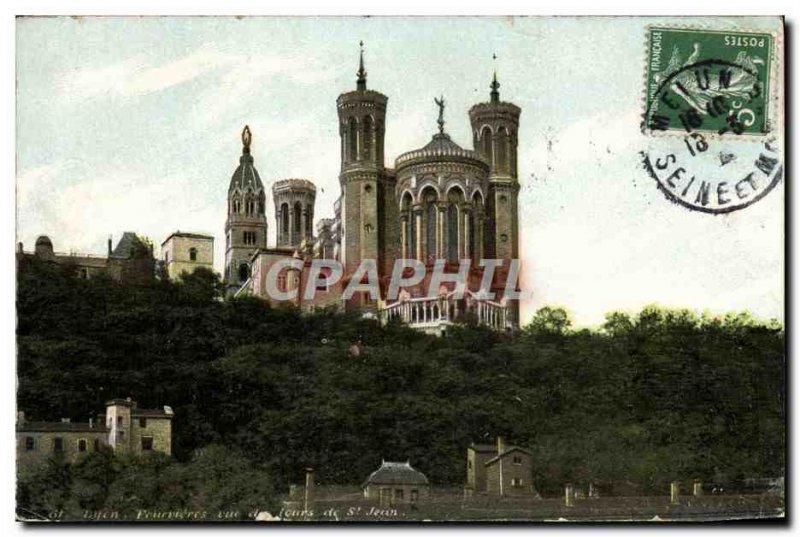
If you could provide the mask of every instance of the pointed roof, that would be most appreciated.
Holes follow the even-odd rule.
[[[393,485],[397,484],[418,485],[427,485],[429,482],[427,477],[421,472],[415,469],[411,466],[409,461],[403,462],[393,462],[383,461],[381,467],[375,471],[367,478],[362,487],[371,484],[384,484]]]
[[[243,149],[239,165],[234,172],[231,179],[229,189],[229,193],[235,190],[245,191],[249,188],[256,192],[263,191],[263,184],[258,173],[253,164],[254,160],[250,152],[250,147],[252,136],[249,126],[245,125],[242,134]]]
[[[149,247],[135,232],[124,232],[121,238],[114,249],[109,256],[110,258],[121,259],[129,259],[138,255],[147,254],[151,251]]]
[[[363,40],[359,42],[360,47],[359,68],[357,74],[357,90],[366,90],[367,74],[364,65],[364,57]]]

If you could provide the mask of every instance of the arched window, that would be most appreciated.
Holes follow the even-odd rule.
[[[495,205],[494,194],[493,192],[489,192],[485,208],[484,246],[484,257],[488,259],[494,259],[496,256],[495,241]]]
[[[487,159],[491,166],[493,162],[493,141],[492,132],[489,126],[485,126],[481,132],[481,138],[482,152],[483,156]]]
[[[347,160],[352,163],[358,159],[357,148],[358,137],[357,124],[355,118],[350,118],[348,125],[348,134]]]
[[[293,230],[297,239],[299,237],[301,229],[301,215],[302,211],[300,203],[296,202],[293,209]]]
[[[476,227],[479,219],[475,216],[484,213],[483,199],[480,193],[477,190],[472,197],[473,210],[470,215],[470,236],[468,237],[469,251],[471,258],[477,261],[480,252],[479,251],[478,237],[480,236]]]
[[[197,261],[197,249],[193,247],[189,249],[189,255],[190,261]]]
[[[242,283],[246,281],[248,279],[249,275],[249,268],[247,264],[247,263],[242,262],[239,266],[238,271],[239,282]]]
[[[425,220],[426,218],[425,233],[426,261],[428,263],[433,262],[436,258],[437,253],[436,248],[437,243],[436,236],[436,229],[437,209],[436,204],[437,196],[432,190],[428,190],[425,195],[424,199],[425,205]]]
[[[463,195],[458,187],[452,189],[448,192],[447,221],[447,259],[451,262],[458,262],[459,254],[458,245],[459,247],[459,215],[460,211],[458,205],[463,199]]]
[[[508,135],[505,128],[503,126],[498,130],[496,144],[496,166],[499,171],[504,172],[508,172]]]
[[[372,160],[372,147],[373,125],[371,116],[366,116],[363,118],[362,137],[362,152],[361,156],[362,160]]]
[[[286,234],[287,236],[289,232],[289,207],[287,203],[282,203],[280,211],[280,217],[281,221],[280,226],[280,232],[282,237],[285,241]]]
[[[406,241],[404,245],[405,249],[402,253],[402,257],[412,259],[416,257],[415,217],[411,209],[412,205],[412,197],[407,191],[402,198],[402,210],[405,215],[406,219],[405,225]]]
[[[313,206],[309,204],[306,207],[306,225],[305,234],[310,237],[313,235]]]

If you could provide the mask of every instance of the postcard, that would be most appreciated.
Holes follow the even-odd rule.
[[[566,523],[785,522],[786,434],[785,230],[785,41],[783,17],[18,17],[16,23],[16,469],[16,519],[23,522],[324,524],[425,522]]]

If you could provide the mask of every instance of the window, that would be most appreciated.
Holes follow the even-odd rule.
[[[279,291],[284,292],[287,290],[286,281],[286,275],[282,274],[280,274],[277,279],[277,286]]]
[[[517,465],[521,465],[522,463],[522,458],[519,456],[514,456],[513,459],[513,463]]]
[[[239,281],[242,283],[246,281],[248,279],[249,275],[249,266],[245,263],[241,263],[238,270]]]
[[[139,418],[139,427],[142,428],[146,428],[147,426],[147,419],[145,418]]]
[[[153,449],[153,437],[142,437],[141,440],[141,445],[142,451],[152,451]]]
[[[34,437],[28,436],[29,437],[25,437],[25,451],[34,451],[35,449],[35,441]]]
[[[468,460],[468,469],[472,469],[473,465],[472,461],[470,460]]]
[[[55,437],[53,441],[53,451],[56,453],[61,453],[64,451],[63,438],[59,437]]]
[[[78,451],[81,452],[86,452],[87,450],[87,441],[84,439],[79,439],[78,442]]]
[[[189,249],[189,253],[190,261],[197,261],[197,249],[193,247]]]
[[[80,273],[79,275],[81,279],[88,279],[89,277],[89,272],[87,268],[81,268]]]
[[[123,418],[122,416],[118,416],[117,419],[117,425],[118,427],[122,427],[123,425]]]
[[[245,245],[252,245],[256,243],[256,232],[250,231],[247,231],[243,232],[243,241]]]
[[[99,452],[101,448],[100,441],[99,439],[95,439],[94,442],[94,450],[95,452]]]
[[[395,499],[397,500],[401,500],[401,502],[404,498],[404,493],[403,489],[395,489]]]
[[[323,267],[320,271],[318,283],[317,284],[315,290],[327,292],[329,288],[328,282],[331,277],[332,270],[328,267]]]
[[[412,489],[410,492],[410,499],[413,503],[414,502],[418,501],[419,497],[419,491],[416,489]]]
[[[522,485],[522,479],[520,478],[513,478],[512,477],[511,482],[512,487],[521,487]]]

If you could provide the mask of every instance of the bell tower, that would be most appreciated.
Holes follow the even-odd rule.
[[[227,196],[227,218],[225,227],[226,241],[225,268],[224,280],[230,290],[235,292],[250,276],[250,261],[254,252],[260,248],[266,248],[267,240],[267,223],[265,213],[265,191],[258,173],[253,164],[254,160],[250,151],[252,136],[249,126],[245,126],[242,132],[243,147],[239,165],[232,175]]]
[[[521,109],[513,103],[500,101],[499,86],[495,70],[491,84],[490,100],[473,106],[469,111],[469,115],[473,133],[474,148],[490,165],[490,184],[486,202],[487,227],[484,247],[485,257],[501,259],[518,259],[518,200],[519,186],[517,172],[517,155],[519,120]]]
[[[343,93],[337,98],[337,107],[341,145],[341,165],[339,178],[341,189],[341,216],[343,228],[342,262],[345,270],[345,278],[353,274],[363,260],[375,260],[380,275],[389,274],[398,242],[396,227],[398,209],[395,202],[395,176],[384,167],[384,143],[386,110],[388,97],[379,92],[367,89],[367,73],[364,66],[364,50],[362,41],[355,90]],[[359,307],[370,306],[362,297],[355,297],[347,307]]]

